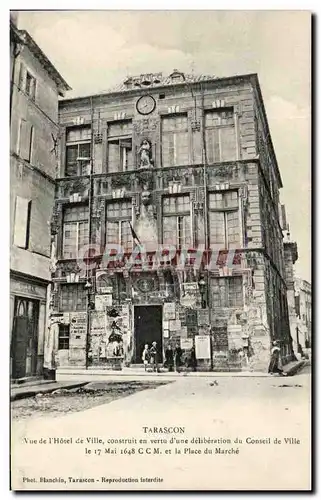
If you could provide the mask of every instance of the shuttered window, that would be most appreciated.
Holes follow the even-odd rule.
[[[69,349],[70,333],[70,325],[59,324],[59,330],[58,347],[59,351],[61,349]]]
[[[129,199],[125,201],[108,203],[106,211],[106,244],[118,244],[127,252],[131,251],[133,246],[133,240],[129,222],[131,221],[132,215],[132,203]]]
[[[240,229],[239,210],[238,191],[234,190],[229,191],[210,193],[209,196],[209,225],[210,245],[212,249],[220,250],[236,248],[240,248]]]
[[[21,248],[28,249],[29,245],[30,230],[31,210],[31,200],[30,200],[17,196],[16,199],[15,213],[14,236],[14,245],[15,245]]]
[[[26,69],[23,63],[21,61],[20,65],[19,74],[19,81],[18,83],[19,89],[23,90],[24,88],[24,81],[25,79]]]
[[[207,157],[208,163],[231,161],[236,160],[236,135],[233,108],[225,109],[205,112],[205,132]]]
[[[162,163],[164,167],[189,164],[189,147],[188,124],[187,115],[177,115],[179,116],[165,117],[162,120]]]
[[[33,142],[34,134],[34,128],[31,123],[21,118],[20,124],[19,139],[19,156],[24,160],[31,163],[32,157]]]
[[[35,101],[36,93],[36,80],[27,70],[26,75],[25,91],[29,97],[34,101]]]
[[[77,206],[66,208],[64,213],[63,234],[63,258],[69,259],[76,258],[83,247],[89,243],[88,224],[88,206]]]
[[[83,284],[62,284],[60,288],[60,312],[81,311],[85,311],[87,307],[87,293],[85,288]]]
[[[83,126],[81,127],[72,127],[67,129],[66,136],[66,160],[65,175],[66,177],[87,175],[90,173],[91,155],[91,126]]]
[[[26,93],[30,98],[31,100],[35,101],[36,97],[36,93],[37,81],[35,77],[27,70],[23,62],[20,63],[18,85],[19,89]]]
[[[163,198],[163,244],[168,244],[176,246],[178,248],[185,248],[190,246],[192,242],[192,237],[190,209],[190,200],[188,195],[183,195],[179,196],[167,196]]]
[[[242,277],[224,277],[220,278],[211,278],[211,304],[213,308],[232,307],[241,307],[243,304],[243,294]]]
[[[109,124],[108,129],[108,143],[107,164],[108,172],[120,172],[134,169],[134,161],[132,143],[132,124],[131,120],[126,120]]]

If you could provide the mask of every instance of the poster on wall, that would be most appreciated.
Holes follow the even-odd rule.
[[[70,313],[70,347],[76,346],[81,347],[86,344],[87,330],[87,317],[86,313],[78,312],[80,313]]]
[[[211,356],[210,351],[210,338],[209,336],[205,336],[197,335],[195,338],[195,348],[196,358],[199,359],[210,359]]]
[[[174,320],[176,317],[176,312],[175,303],[164,303],[163,310],[163,320],[165,321],[170,320]]]
[[[180,345],[181,349],[186,350],[188,350],[192,349],[193,345],[193,339],[183,338],[181,338],[180,341]]]
[[[106,312],[94,311],[91,314],[91,334],[92,336],[103,335],[106,333]]]
[[[181,328],[181,324],[180,320],[170,320],[169,323],[169,329],[172,331],[179,331]]]
[[[200,326],[204,326],[209,324],[209,315],[208,310],[202,309],[201,309],[197,311],[197,317],[198,325]]]
[[[187,326],[181,326],[180,331],[181,337],[187,337]]]
[[[106,295],[96,295],[95,298],[95,309],[98,311],[105,311],[107,307],[112,306],[112,295],[108,294],[109,295],[104,294]]]

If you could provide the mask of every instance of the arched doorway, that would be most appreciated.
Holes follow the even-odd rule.
[[[18,379],[27,376],[36,375],[37,369],[38,330],[39,310],[39,301],[21,297],[16,297],[14,310],[13,333],[11,347],[12,369],[12,378]]]

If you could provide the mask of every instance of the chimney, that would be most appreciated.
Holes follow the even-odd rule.
[[[17,29],[18,25],[18,13],[19,15],[18,11],[10,11],[10,23],[12,23]]]

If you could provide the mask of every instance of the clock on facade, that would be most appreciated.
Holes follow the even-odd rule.
[[[155,100],[152,96],[148,95],[143,95],[145,96],[140,97],[137,102],[136,104],[136,108],[139,113],[143,115],[145,115],[149,114],[153,111],[154,111],[156,104]]]

